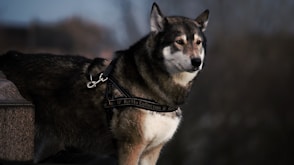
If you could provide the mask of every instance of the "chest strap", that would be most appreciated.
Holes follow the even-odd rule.
[[[158,112],[172,112],[176,111],[180,107],[176,106],[163,105],[156,102],[156,101],[143,98],[137,97],[132,96],[125,88],[121,87],[117,81],[111,74],[112,71],[116,60],[112,60],[112,61],[109,65],[105,70],[104,72],[100,73],[97,81],[92,80],[92,76],[90,73],[90,80],[87,84],[87,88],[92,88],[96,87],[97,84],[106,82],[107,84],[105,95],[104,108],[105,108],[108,120],[110,121],[112,117],[114,108],[131,107],[135,107],[140,108],[151,111]],[[116,88],[122,95],[121,97],[114,97],[113,92]]]
[[[174,106],[163,105],[158,103],[156,101],[138,97],[134,97],[125,89],[119,85],[115,79],[111,76],[109,76],[108,79],[105,98],[104,108],[109,109],[109,108],[126,107],[128,106],[140,108],[151,111],[160,112],[171,112],[175,111],[179,108],[178,107]],[[115,89],[119,90],[122,95],[123,93],[123,97],[118,97],[114,98],[112,94],[113,89]]]

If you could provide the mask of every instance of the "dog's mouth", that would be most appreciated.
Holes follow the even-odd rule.
[[[192,73],[198,71],[202,70],[201,69],[201,66],[197,66],[197,67],[192,66],[186,67],[179,63],[176,65],[177,70],[180,72],[187,72]]]
[[[186,71],[191,73],[202,70],[198,67],[194,67],[191,69]]]

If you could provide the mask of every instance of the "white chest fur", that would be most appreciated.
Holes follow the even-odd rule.
[[[148,146],[148,148],[151,148],[163,143],[164,143],[170,140],[176,131],[181,119],[181,117],[170,115],[169,114],[163,115],[159,113],[153,112],[147,112],[144,122],[143,126],[143,130],[144,138],[151,143]],[[181,111],[179,108],[177,111]]]

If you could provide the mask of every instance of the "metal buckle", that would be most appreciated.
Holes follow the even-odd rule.
[[[108,77],[105,77],[104,79],[103,73],[100,73],[99,78],[97,81],[93,81],[92,75],[90,73],[90,80],[87,84],[87,88],[91,89],[92,88],[97,87],[95,86],[101,82],[104,82],[108,80]]]

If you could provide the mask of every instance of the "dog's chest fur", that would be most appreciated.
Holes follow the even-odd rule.
[[[177,111],[170,113],[163,113],[151,112],[147,111],[145,112],[145,116],[143,120],[142,128],[143,134],[144,139],[149,143],[147,147],[147,149],[152,148],[166,142],[170,140],[176,131],[181,119],[181,112],[180,107]]]

